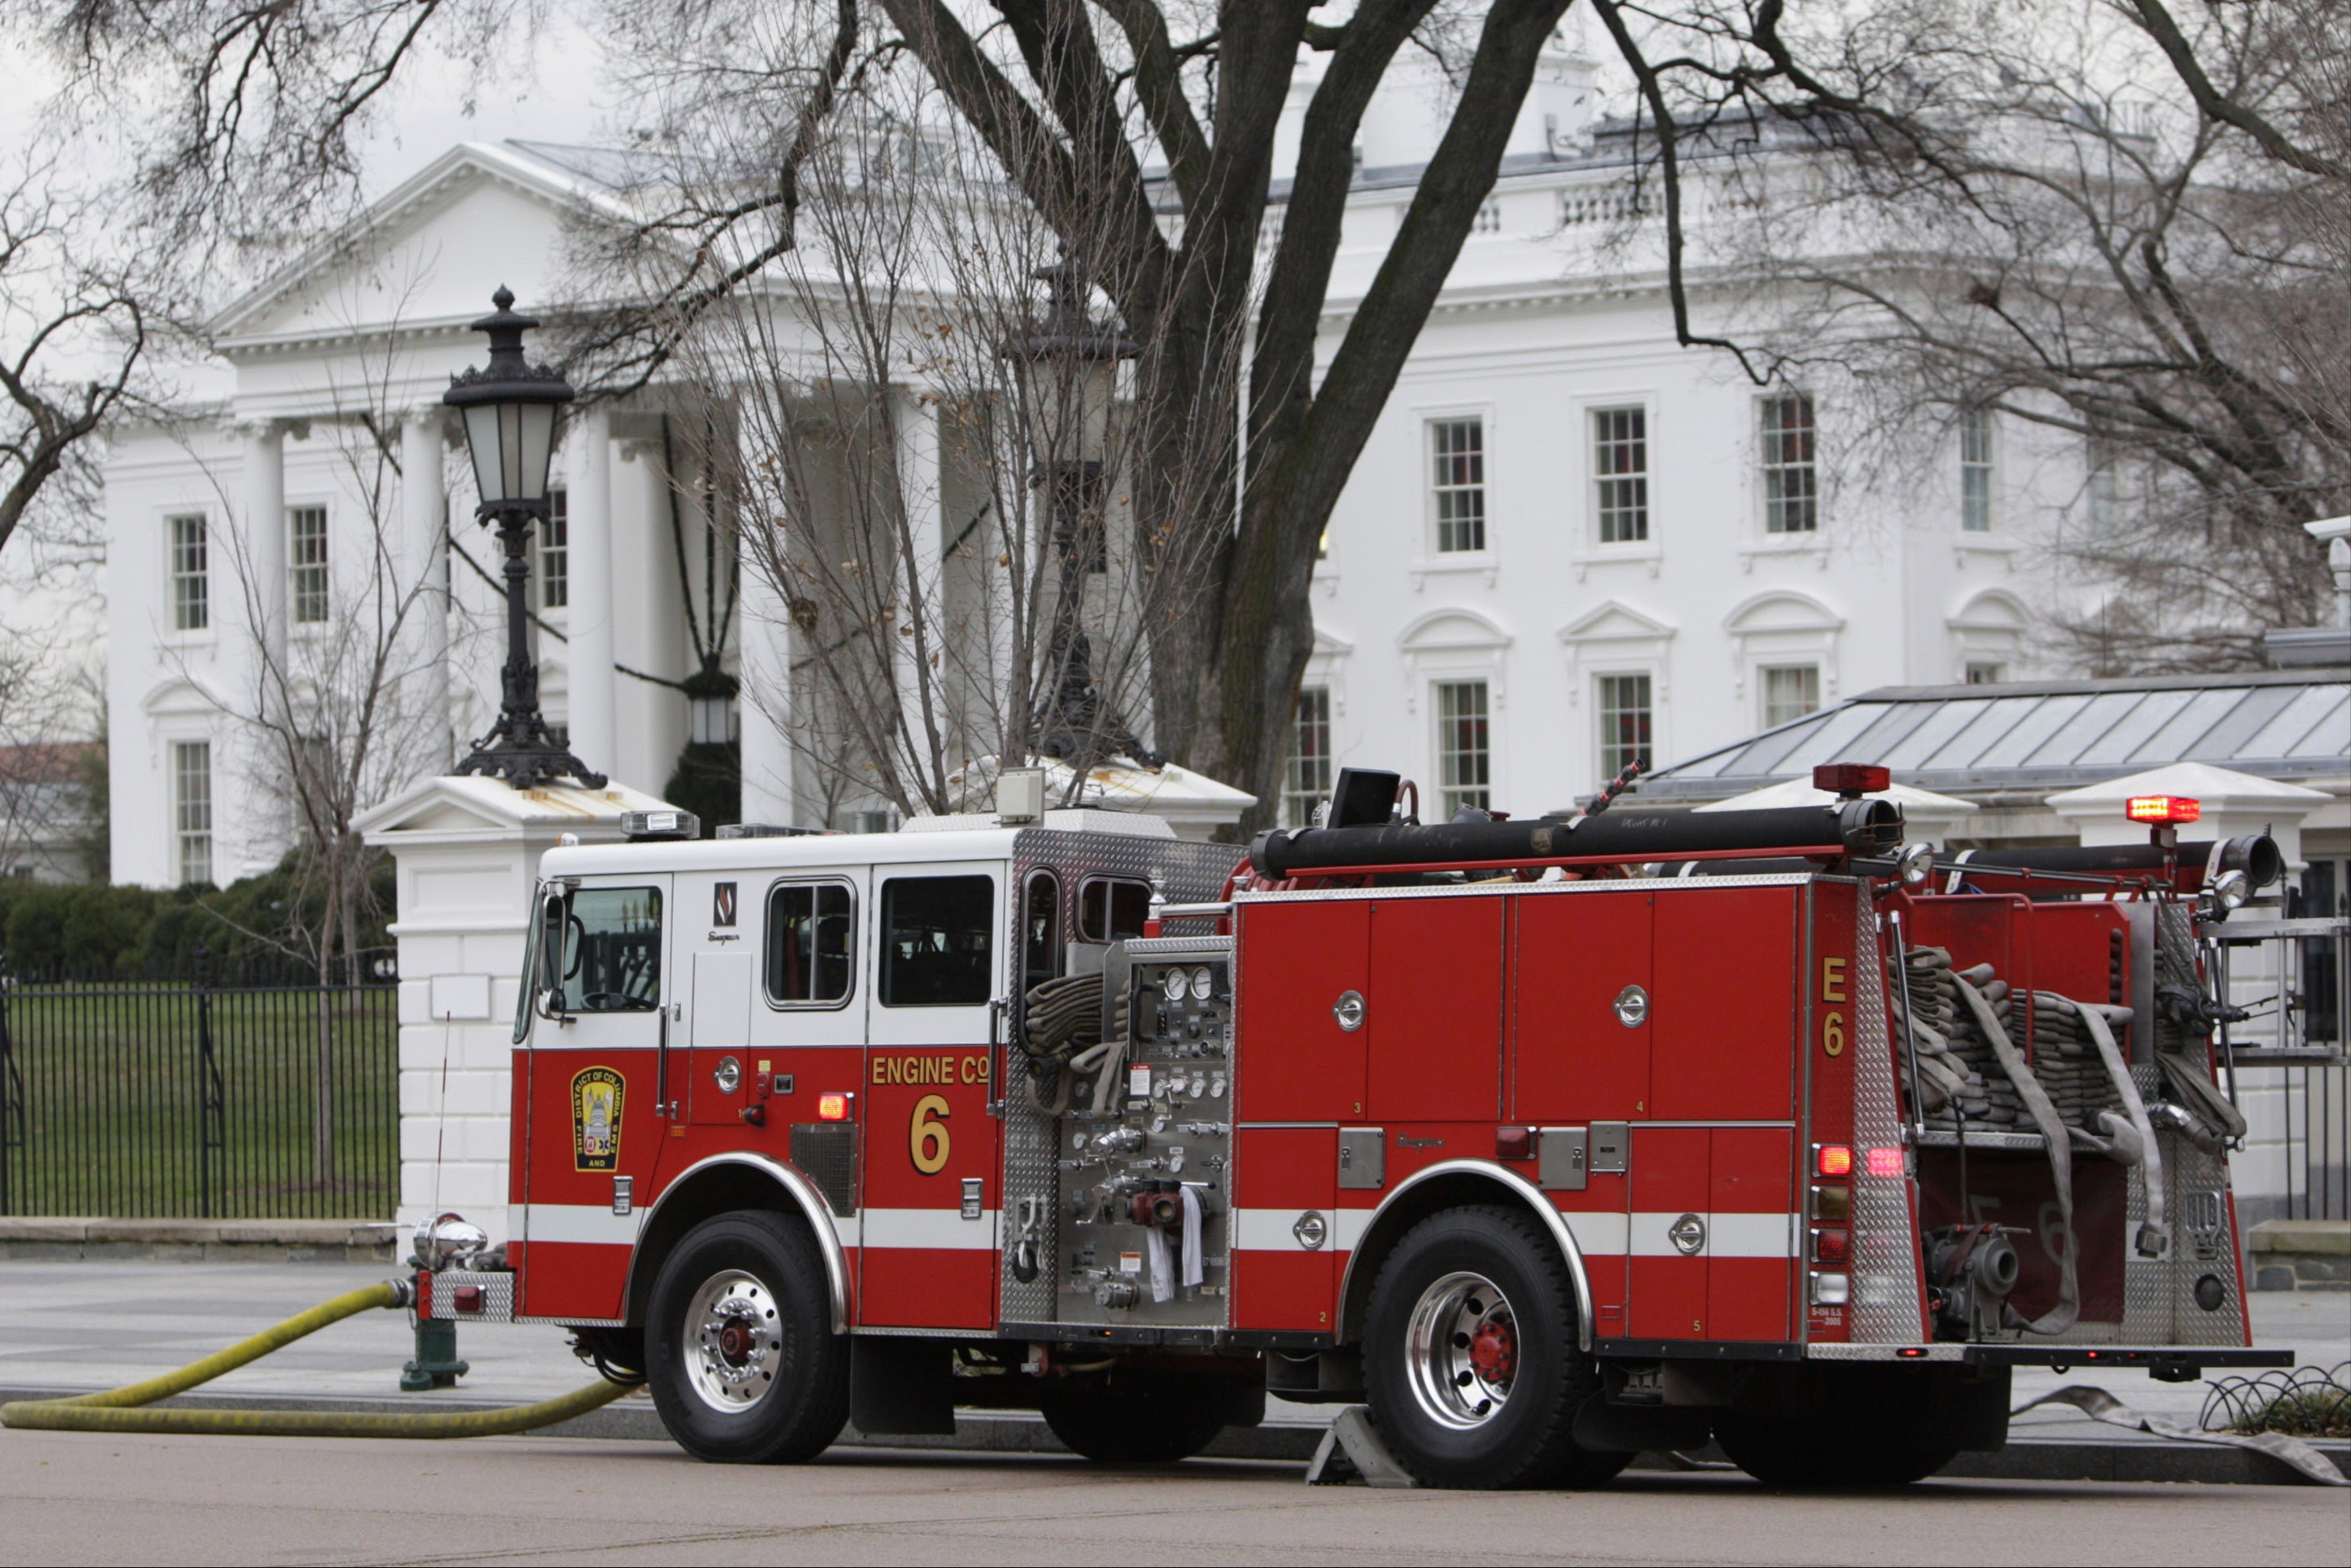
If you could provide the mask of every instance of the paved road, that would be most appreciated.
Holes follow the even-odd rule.
[[[2342,1563],[2351,1533],[2351,1499],[2318,1489],[1937,1481],[1886,1497],[1775,1495],[1735,1476],[1628,1477],[1604,1492],[1501,1495],[1305,1488],[1297,1465],[1192,1462],[1158,1470],[1106,1470],[1056,1458],[838,1452],[808,1468],[758,1469],[695,1465],[665,1445],[517,1438],[445,1445],[0,1433],[0,1530],[8,1561],[22,1563],[618,1563],[1339,1562],[1816,1563]]]
[[[89,1389],[116,1385],[175,1368],[341,1291],[385,1278],[388,1266],[109,1260],[60,1262],[0,1260],[0,1386]],[[397,1369],[413,1350],[405,1314],[383,1312],[350,1319],[214,1383],[207,1392],[394,1397]],[[577,1387],[588,1375],[553,1327],[489,1325],[465,1328],[459,1348],[474,1367],[449,1398],[528,1402]],[[2252,1299],[2257,1343],[2292,1348],[2303,1364],[2330,1366],[2351,1358],[2351,1292],[2257,1292]],[[2143,1374],[2077,1365],[2066,1374],[2028,1369],[2017,1373],[2014,1396],[2020,1404],[2064,1384],[2095,1383],[2135,1407],[2194,1423],[2207,1392],[2202,1384],[2158,1385]],[[2102,1441],[2130,1440],[2133,1434],[2090,1420],[2069,1407],[2043,1406],[2016,1419],[2016,1437]],[[1277,1406],[1269,1412],[1278,1423],[1317,1424],[1329,1419],[1329,1406]]]

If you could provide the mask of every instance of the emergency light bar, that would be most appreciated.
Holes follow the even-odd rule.
[[[671,840],[690,840],[699,836],[700,825],[697,817],[692,812],[672,808],[622,811],[619,822],[625,837],[632,841]]]
[[[1887,790],[1891,784],[1890,769],[1884,766],[1841,763],[1816,766],[1813,771],[1813,784],[1816,789],[1844,795],[1857,795]]]
[[[2128,820],[2138,823],[2176,825],[2197,822],[2200,818],[2200,801],[2194,798],[2162,795],[2130,797],[2126,807]]]

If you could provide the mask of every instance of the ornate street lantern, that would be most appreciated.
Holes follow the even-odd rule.
[[[502,285],[493,297],[496,312],[471,324],[490,338],[490,363],[453,377],[444,403],[461,411],[480,497],[477,520],[496,523],[503,550],[507,632],[500,718],[456,770],[500,777],[519,790],[569,777],[593,789],[606,785],[606,776],[590,771],[549,735],[539,709],[538,672],[528,645],[528,546],[531,525],[549,517],[549,474],[562,406],[573,399],[573,390],[555,368],[527,361],[521,334],[539,322],[512,310],[515,297]]]
[[[1002,346],[1006,358],[1028,363],[1029,425],[1035,463],[1031,482],[1046,490],[1050,501],[1057,593],[1045,668],[1052,685],[1035,717],[1036,750],[1068,763],[1081,775],[1102,755],[1123,753],[1155,768],[1159,763],[1102,698],[1091,668],[1091,644],[1080,622],[1084,574],[1102,569],[1107,555],[1102,476],[1119,361],[1135,358],[1140,347],[1109,322],[1096,322],[1086,314],[1084,280],[1077,267],[1067,259],[1032,274],[1050,290],[1044,316]]]

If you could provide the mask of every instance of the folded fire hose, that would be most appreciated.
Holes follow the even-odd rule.
[[[388,1281],[343,1294],[177,1371],[117,1389],[65,1398],[0,1404],[0,1426],[21,1429],[225,1435],[399,1438],[445,1438],[504,1435],[536,1429],[587,1414],[629,1393],[634,1385],[604,1380],[538,1404],[482,1411],[383,1414],[268,1410],[136,1409],[179,1394],[265,1356],[332,1323],[369,1310],[403,1308],[411,1299],[404,1282]]]

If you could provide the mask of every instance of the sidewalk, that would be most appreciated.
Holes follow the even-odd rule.
[[[0,1260],[0,1390],[78,1391],[113,1386],[167,1372],[341,1292],[391,1277],[382,1265],[139,1260],[34,1261]],[[204,1396],[265,1396],[471,1406],[528,1403],[569,1390],[595,1375],[569,1353],[563,1330],[544,1324],[461,1327],[458,1352],[473,1367],[455,1389],[404,1396],[396,1389],[399,1368],[413,1351],[406,1314],[387,1310],[350,1319],[206,1385]],[[2351,1291],[2273,1291],[2252,1296],[2256,1343],[2294,1349],[2297,1364],[2330,1367],[2351,1359]],[[2196,1425],[2207,1391],[2205,1384],[2160,1384],[2142,1373],[2078,1367],[2068,1373],[2021,1368],[2014,1375],[2017,1405],[2071,1384],[2100,1386],[2137,1409]],[[2067,1406],[2041,1407],[2015,1418],[2011,1442],[2174,1449],[2179,1445],[2097,1422]],[[1269,1403],[1269,1430],[1247,1446],[1275,1458],[1297,1448],[1301,1458],[1334,1408],[1275,1402]],[[627,1399],[581,1426],[615,1434],[658,1436],[650,1409]],[[990,1446],[1029,1448],[1041,1434],[1019,1418],[987,1423]]]

